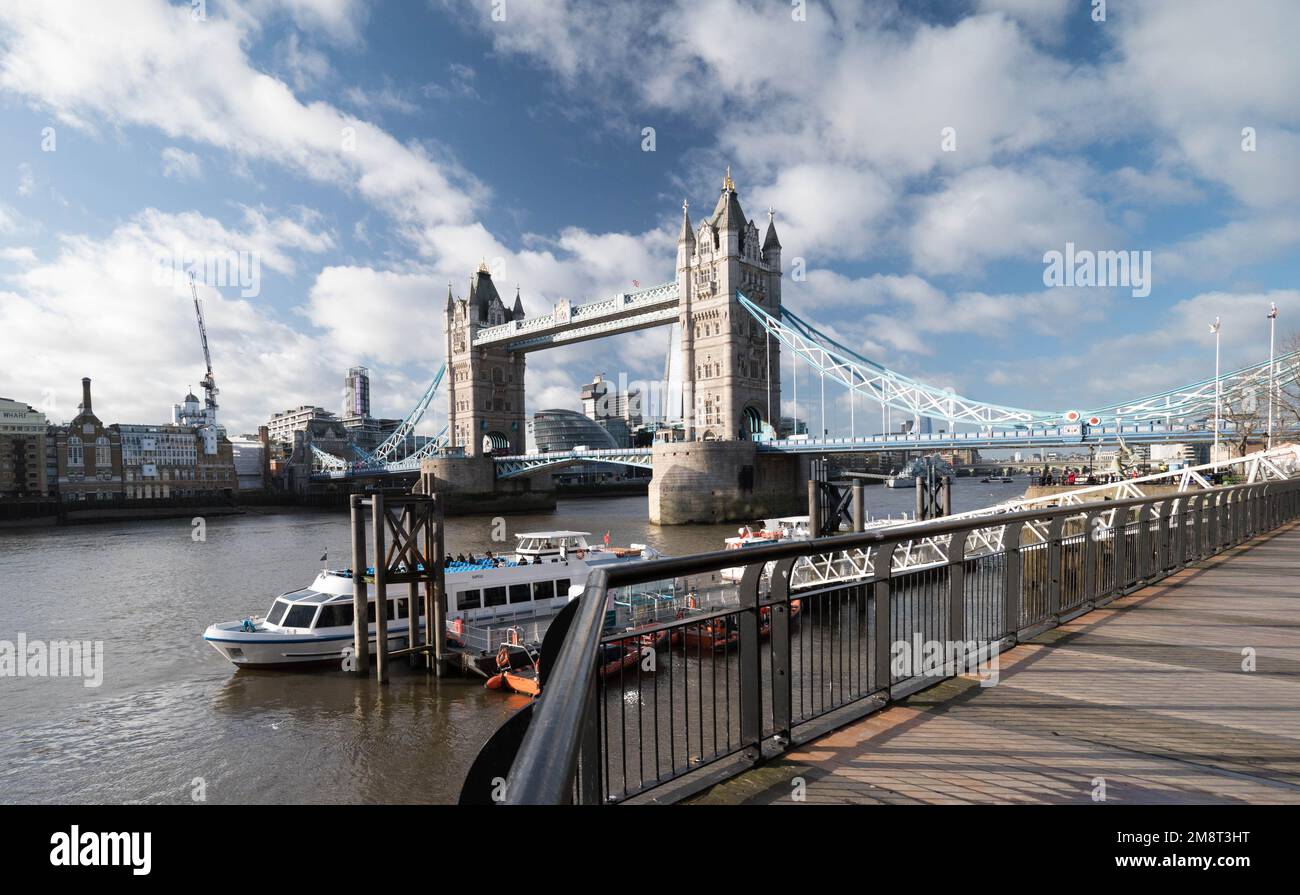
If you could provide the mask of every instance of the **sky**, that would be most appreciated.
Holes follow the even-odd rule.
[[[1213,376],[1214,342],[1206,324],[1221,316],[1224,369],[1268,359],[1268,304],[1279,305],[1279,344],[1300,327],[1300,52],[1300,5],[1290,0],[952,0],[658,0],[614,3],[544,0],[123,0],[115,2],[0,1],[0,395],[35,405],[57,423],[76,415],[82,376],[93,377],[95,410],[107,422],[162,422],[204,370],[185,267],[196,261],[224,422],[233,433],[251,432],[273,412],[308,403],[341,410],[346,368],[369,365],[375,414],[405,417],[442,363],[442,312],[449,281],[459,297],[482,260],[509,301],[518,287],[527,314],[671,280],[683,199],[698,218],[712,209],[728,164],[747,215],[764,227],[771,206],[783,244],[785,305],[867,357],[921,380],[990,402],[1052,411],[1100,406]],[[662,375],[669,330],[657,329],[528,355],[528,409],[579,408],[578,388],[595,374],[655,381]],[[1044,255],[1075,250],[1150,252],[1150,290],[1046,285]],[[829,390],[831,434],[847,434],[846,397]],[[816,375],[800,371],[800,417],[810,417]],[[785,413],[795,410],[786,359]],[[423,430],[446,420],[441,399]]]

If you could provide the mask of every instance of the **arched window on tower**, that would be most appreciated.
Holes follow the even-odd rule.
[[[111,449],[107,437],[101,435],[96,441],[96,458],[95,462],[97,467],[106,467],[111,466]]]
[[[67,443],[67,464],[70,466],[84,466],[84,461],[83,448],[81,439],[76,436],[69,436]]]

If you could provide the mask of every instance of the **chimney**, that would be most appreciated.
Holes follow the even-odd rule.
[[[83,391],[82,410],[84,414],[92,414],[91,391],[91,379],[88,377],[83,377],[82,382]]]

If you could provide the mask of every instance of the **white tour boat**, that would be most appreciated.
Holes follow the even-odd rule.
[[[478,557],[469,561],[447,560],[444,576],[447,599],[447,636],[450,643],[477,656],[492,657],[504,642],[525,649],[539,645],[548,623],[581,590],[591,569],[604,564],[656,558],[660,555],[652,548],[637,543],[625,548],[588,545],[585,532],[554,531],[521,534],[514,558]],[[266,667],[341,662],[353,644],[353,576],[351,570],[323,570],[309,587],[276,596],[266,615],[211,625],[202,636],[224,657],[236,665]],[[411,615],[407,584],[393,585],[386,596],[387,632],[390,650],[406,646]],[[374,619],[376,596],[372,585],[369,590],[369,631],[372,653],[376,635]],[[417,622],[423,632],[426,621],[421,613]]]

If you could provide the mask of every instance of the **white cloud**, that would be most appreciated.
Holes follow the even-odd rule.
[[[1083,16],[1089,16],[1090,4],[1076,2],[1072,0],[979,0],[978,7],[981,12],[1001,12],[1019,22],[1037,37],[1051,43],[1059,43],[1065,36],[1066,17],[1072,13]]]
[[[23,265],[31,265],[36,263],[37,257],[34,250],[30,247],[24,246],[19,247],[8,247],[0,249],[0,261]]]
[[[181,180],[196,180],[201,174],[202,167],[199,157],[195,154],[170,145],[161,151],[161,156],[164,176]]]
[[[55,416],[65,420],[74,415],[81,376],[96,379],[96,408],[107,421],[156,422],[168,419],[171,407],[202,374],[202,361],[187,283],[181,276],[170,282],[158,279],[158,262],[180,247],[209,253],[257,252],[264,269],[288,275],[295,269],[294,255],[331,245],[328,235],[310,233],[299,220],[269,216],[249,209],[239,230],[196,213],[170,214],[146,208],[101,239],[65,235],[54,260],[24,264],[20,271],[3,277],[8,290],[0,296],[0,356],[4,356],[4,392],[37,397],[49,391],[57,399]],[[215,369],[222,391],[224,421],[236,432],[250,431],[273,410],[317,400],[326,383],[338,378],[337,359],[329,346],[283,322],[262,302],[239,299],[236,289],[219,290],[200,284]]]
[[[35,192],[36,184],[32,167],[30,163],[24,162],[18,165],[18,173],[19,177],[17,191],[19,195],[25,197],[30,196]]]
[[[288,14],[295,24],[301,29],[322,35],[340,44],[354,44],[360,41],[369,13],[369,0],[235,0],[243,5],[242,15],[254,23],[265,20],[271,14],[282,11]]]
[[[286,84],[253,68],[244,50],[247,22],[217,18],[210,9],[207,22],[194,22],[186,8],[152,0],[137,4],[129,18],[110,5],[91,3],[76,15],[67,15],[47,4],[25,4],[11,10],[0,25],[0,87],[54,113],[63,123],[93,131],[98,124],[152,126],[168,136],[214,146],[241,158],[273,162],[310,179],[351,191],[405,224],[454,223],[468,221],[483,191],[481,185],[459,167],[416,143],[403,144],[375,125],[353,118],[326,102],[301,103]]]
[[[310,46],[304,46],[298,33],[292,32],[276,46],[276,59],[278,67],[286,73],[295,90],[300,93],[313,89],[328,79],[332,72],[328,58],[323,52]]]
[[[1004,259],[1035,262],[1048,250],[1063,250],[1067,240],[1083,248],[1132,248],[1110,244],[1117,235],[1107,222],[1102,205],[1087,195],[1089,173],[1080,165],[1046,161],[1033,167],[1018,169],[986,167],[964,172],[948,180],[940,191],[922,197],[907,239],[914,265],[923,272],[934,274],[973,273],[990,261]]]
[[[1248,0],[1228,6],[1214,0],[1155,0],[1125,8],[1126,23],[1112,31],[1122,58],[1108,73],[1108,94],[1126,99],[1143,113],[1133,124],[1137,130],[1150,120],[1167,134],[1174,150],[1205,179],[1226,184],[1240,201],[1253,206],[1278,206],[1300,200],[1300,105],[1294,100],[1300,80],[1300,55],[1295,53],[1293,36],[1300,32],[1300,6],[1289,0]],[[1242,152],[1242,128],[1256,128],[1258,151]]]
[[[371,360],[391,364],[423,363],[435,364],[443,357],[442,316],[446,290],[432,274],[384,271],[363,267],[328,266],[321,270],[310,290],[308,301],[302,312],[311,325],[327,331],[326,341],[349,363]],[[420,321],[421,325],[413,326],[412,321]]]

